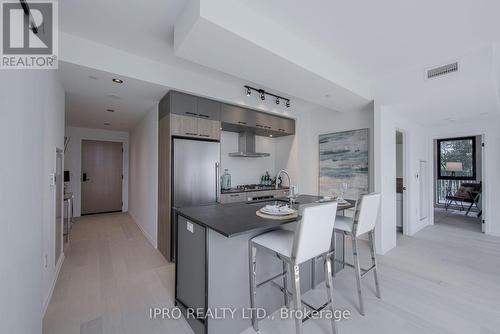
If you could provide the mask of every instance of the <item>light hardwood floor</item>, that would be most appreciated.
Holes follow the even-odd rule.
[[[449,334],[453,333],[476,334],[500,334],[500,238],[486,236],[470,229],[457,228],[451,224],[437,224],[426,228],[412,237],[399,237],[397,248],[378,258],[382,292],[382,301],[374,296],[373,280],[368,275],[363,284],[366,316],[362,317],[357,311],[357,297],[352,269],[343,270],[336,278],[334,284],[336,307],[352,310],[352,319],[340,322],[341,333]],[[81,218],[74,227],[71,246],[66,252],[66,258],[44,321],[44,334],[157,333],[182,334],[191,332],[184,320],[149,320],[149,307],[168,307],[173,305],[174,266],[166,262],[157,250],[153,249],[129,216],[124,213]],[[261,322],[261,334],[293,333],[293,323],[285,320],[266,320]],[[305,324],[304,333],[331,333],[327,320],[313,320]],[[323,300],[324,289],[320,286],[307,294],[303,298],[317,305]],[[362,244],[361,256],[364,263],[369,263],[366,245]],[[252,334],[250,327],[244,334]]]

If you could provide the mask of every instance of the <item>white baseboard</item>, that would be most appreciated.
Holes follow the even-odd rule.
[[[62,252],[59,260],[57,264],[56,263],[55,271],[49,293],[47,299],[44,301],[43,306],[43,315],[44,317],[48,307],[48,306],[51,300],[56,283],[65,258],[64,252]]]
[[[157,241],[147,233],[139,223],[136,222],[138,221],[131,212],[128,212],[134,222],[139,228],[150,244],[156,249],[157,249]]]

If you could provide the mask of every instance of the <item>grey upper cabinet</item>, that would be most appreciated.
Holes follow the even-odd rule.
[[[198,97],[178,92],[172,91],[171,94],[171,108],[170,106],[171,113],[188,116],[197,117],[197,98]]]
[[[235,132],[252,131],[257,135],[266,136],[273,136],[277,137],[291,135],[295,134],[295,120],[242,107],[223,103],[209,99],[174,91],[170,91],[168,95],[168,99],[164,99],[169,106],[164,106],[160,102],[160,111],[161,115],[166,114],[164,109],[168,109],[167,113],[207,120],[221,122],[222,130]],[[217,124],[206,122],[201,124],[200,127],[203,131],[190,131],[184,130],[191,127],[191,121],[182,119],[176,119],[180,124],[174,128],[179,129],[179,135],[187,133],[202,133],[202,137],[216,138],[215,129]]]
[[[274,118],[271,124],[272,130],[284,134],[288,135],[292,135],[295,134],[295,120],[293,119],[278,117],[274,117]]]
[[[222,103],[204,98],[197,97],[197,113],[198,117],[208,119],[215,120],[217,121],[221,119],[221,104]]]
[[[219,102],[191,95],[179,92],[171,91],[171,113],[187,116],[208,119],[218,121],[220,120],[221,107],[221,103]]]
[[[245,108],[229,105],[224,104],[222,107],[221,120],[222,122],[235,125],[247,127],[255,127],[255,112],[251,110]]]

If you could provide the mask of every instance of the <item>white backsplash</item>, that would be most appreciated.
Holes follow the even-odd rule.
[[[267,170],[273,178],[276,174],[275,167],[275,156],[276,148],[275,139],[268,137],[256,136],[256,152],[270,153],[270,157],[251,158],[233,157],[229,157],[228,154],[238,151],[238,133],[223,131],[221,133],[221,172],[222,174],[227,167],[231,176],[231,186],[234,187],[240,184],[247,184],[260,183],[260,178]]]

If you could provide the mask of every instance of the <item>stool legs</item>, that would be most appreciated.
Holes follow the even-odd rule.
[[[367,234],[369,234],[369,245],[371,253],[372,263],[374,275],[374,279],[376,288],[376,294],[378,298],[381,298],[380,288],[379,283],[377,271],[377,267],[375,251],[374,238],[374,230],[373,230]]]
[[[356,277],[358,294],[359,302],[359,310],[361,315],[365,315],[364,308],[364,304],[362,295],[361,284],[361,273],[358,254],[357,238],[353,234],[352,239],[352,243],[353,257],[355,272]]]
[[[256,248],[251,245],[249,247],[249,268],[250,290],[250,296],[251,318],[252,316],[251,322],[253,327],[255,331],[259,331],[258,322],[256,315],[256,311],[255,309],[256,305],[255,301],[256,291],[256,252],[257,252]]]
[[[300,284],[300,277],[299,266],[300,265],[296,264],[291,265],[292,269],[291,273],[292,275],[292,286],[293,290],[294,308],[296,312],[294,318],[296,330],[296,334],[302,334],[302,318],[298,316],[302,313],[301,297]]]
[[[330,255],[326,255],[325,258],[325,283],[327,291],[327,299],[330,303],[330,308],[332,313],[332,317],[331,321],[332,329],[333,334],[337,334],[338,333],[337,326],[337,322],[334,318],[333,316],[334,310],[334,306],[333,301],[334,303],[333,288],[333,282],[332,273],[334,272],[334,268],[332,268],[332,264],[331,257]]]
[[[284,304],[286,308],[289,308],[289,304],[288,287],[288,266],[286,262],[284,261],[282,261],[283,267],[283,271],[284,275],[283,279],[284,299]]]

